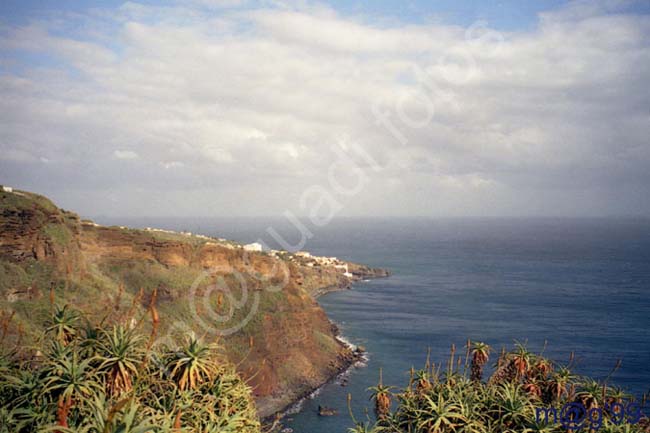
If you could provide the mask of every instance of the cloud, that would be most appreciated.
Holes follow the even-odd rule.
[[[0,66],[0,171],[9,183],[55,195],[67,207],[90,213],[231,214],[277,214],[297,207],[301,193],[316,183],[328,187],[328,171],[338,157],[331,147],[346,142],[362,147],[383,169],[367,172],[371,179],[361,196],[345,200],[344,214],[470,215],[650,213],[650,205],[642,199],[650,182],[650,92],[646,83],[650,72],[650,18],[630,13],[618,2],[576,2],[540,15],[538,27],[527,31],[498,33],[479,23],[467,29],[449,25],[375,24],[340,14],[324,6],[299,3],[277,6],[246,2],[197,0],[158,7],[129,2],[116,9],[95,10],[75,16],[75,31],[64,16],[0,30],[0,51],[8,60]],[[373,107],[385,113],[401,140],[376,118]],[[122,198],[121,206],[104,207],[107,196]],[[361,156],[352,153],[351,160],[368,165]]]
[[[171,169],[184,167],[184,165],[182,162],[176,161],[171,161],[169,162],[161,162],[160,165],[166,169]]]
[[[118,159],[125,160],[130,160],[137,159],[140,157],[139,156],[136,152],[128,150],[116,150],[113,152],[113,156]]]
[[[242,6],[248,2],[245,0],[191,0],[187,1],[179,2],[179,4],[191,4],[197,6],[202,6],[210,8],[228,8]]]

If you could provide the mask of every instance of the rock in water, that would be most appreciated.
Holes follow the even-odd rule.
[[[326,406],[320,406],[319,404],[318,411],[318,415],[321,416],[333,416],[337,414],[336,410],[332,408],[324,407]]]

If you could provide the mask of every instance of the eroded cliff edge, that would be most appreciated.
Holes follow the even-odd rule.
[[[353,354],[336,339],[336,330],[314,298],[325,292],[349,287],[354,280],[387,276],[386,271],[330,258],[313,257],[308,254],[246,251],[241,245],[220,239],[154,230],[137,230],[120,227],[106,227],[82,220],[75,214],[58,208],[45,197],[22,191],[0,192],[0,304],[4,317],[12,316],[6,334],[29,340],[35,327],[41,325],[50,307],[50,294],[59,302],[71,303],[88,314],[101,316],[111,309],[118,312],[136,308],[145,313],[154,291],[161,318],[160,339],[171,338],[190,331],[220,340],[226,353],[253,387],[260,416],[267,416],[283,408],[299,397],[322,384],[350,363]]]

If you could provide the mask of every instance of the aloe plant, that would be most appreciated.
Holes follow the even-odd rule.
[[[195,389],[203,383],[214,378],[219,369],[218,363],[214,360],[217,356],[217,350],[216,346],[202,343],[199,339],[192,335],[187,340],[185,345],[170,354],[167,366],[171,376],[176,382],[181,390],[191,389]]]
[[[106,375],[107,392],[112,396],[118,396],[123,393],[131,391],[133,384],[133,378],[137,376],[138,372],[138,367],[141,363],[143,359],[145,351],[143,346],[144,338],[136,333],[132,330],[127,330],[123,325],[117,325],[111,331],[103,330],[98,344],[99,348],[97,358],[100,362],[98,369],[101,373]]]
[[[471,380],[476,381],[481,381],[483,374],[483,366],[487,363],[491,349],[488,345],[482,342],[473,342],[471,350],[472,359],[471,364]]]
[[[62,307],[56,305],[54,312],[46,324],[46,332],[54,335],[57,341],[65,345],[69,343],[77,334],[77,329],[76,327],[80,319],[80,314],[76,311],[71,309],[67,304]]]
[[[233,365],[225,361],[218,361],[218,348],[192,338],[175,350],[150,345],[146,337],[121,325],[119,321],[106,320],[98,324],[87,321],[84,327],[79,326],[81,315],[67,307],[55,309],[45,328],[38,351],[31,355],[2,348],[0,355],[0,433],[52,432],[57,433],[146,433],[216,432],[260,433],[260,427],[250,389],[238,375]]]
[[[349,429],[349,433],[525,433],[560,433],[568,430],[560,423],[561,407],[566,404],[581,403],[588,409],[599,409],[603,407],[602,401],[609,402],[626,401],[631,397],[620,388],[608,386],[590,379],[575,375],[568,366],[559,366],[541,355],[531,353],[523,344],[517,344],[512,352],[503,351],[498,359],[496,371],[487,382],[479,380],[478,368],[487,362],[487,346],[483,342],[468,346],[468,356],[472,357],[472,368],[468,369],[460,363],[441,374],[432,367],[428,361],[424,369],[417,371],[411,369],[409,382],[403,390],[390,391],[390,387],[380,381],[378,386],[369,388],[376,411],[376,419],[368,422],[359,422],[353,417],[354,426]],[[637,423],[617,423],[612,412],[604,409],[602,422],[587,420],[583,431],[645,433],[650,432],[650,419],[642,416]],[[538,418],[537,408],[557,407],[557,419]],[[382,395],[396,397],[395,410],[383,400]]]

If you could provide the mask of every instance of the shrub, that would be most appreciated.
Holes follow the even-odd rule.
[[[82,315],[66,307],[56,307],[41,337],[40,347],[28,356],[3,347],[0,357],[0,433],[18,433],[39,431],[99,433],[194,432],[208,433],[225,432],[259,433],[260,426],[249,388],[240,378],[231,364],[222,357],[215,344],[205,344],[193,337],[177,347],[151,346],[147,337],[121,323],[83,323]]]
[[[355,426],[349,429],[349,433],[439,433],[566,432],[650,432],[650,422],[641,410],[646,401],[637,402],[618,388],[573,374],[570,366],[561,366],[540,355],[530,353],[524,345],[517,344],[515,350],[501,353],[496,363],[494,372],[487,382],[481,380],[483,365],[488,361],[490,350],[486,344],[468,342],[466,357],[455,358],[454,348],[444,370],[429,362],[423,370],[411,372],[411,378],[406,388],[393,392],[381,383],[376,387],[370,388],[375,405],[376,421],[358,422],[350,411]],[[566,417],[563,407],[584,408],[584,413]],[[626,411],[623,417],[620,408],[630,408],[630,403],[639,409],[635,415]],[[544,416],[549,412],[558,416]]]

